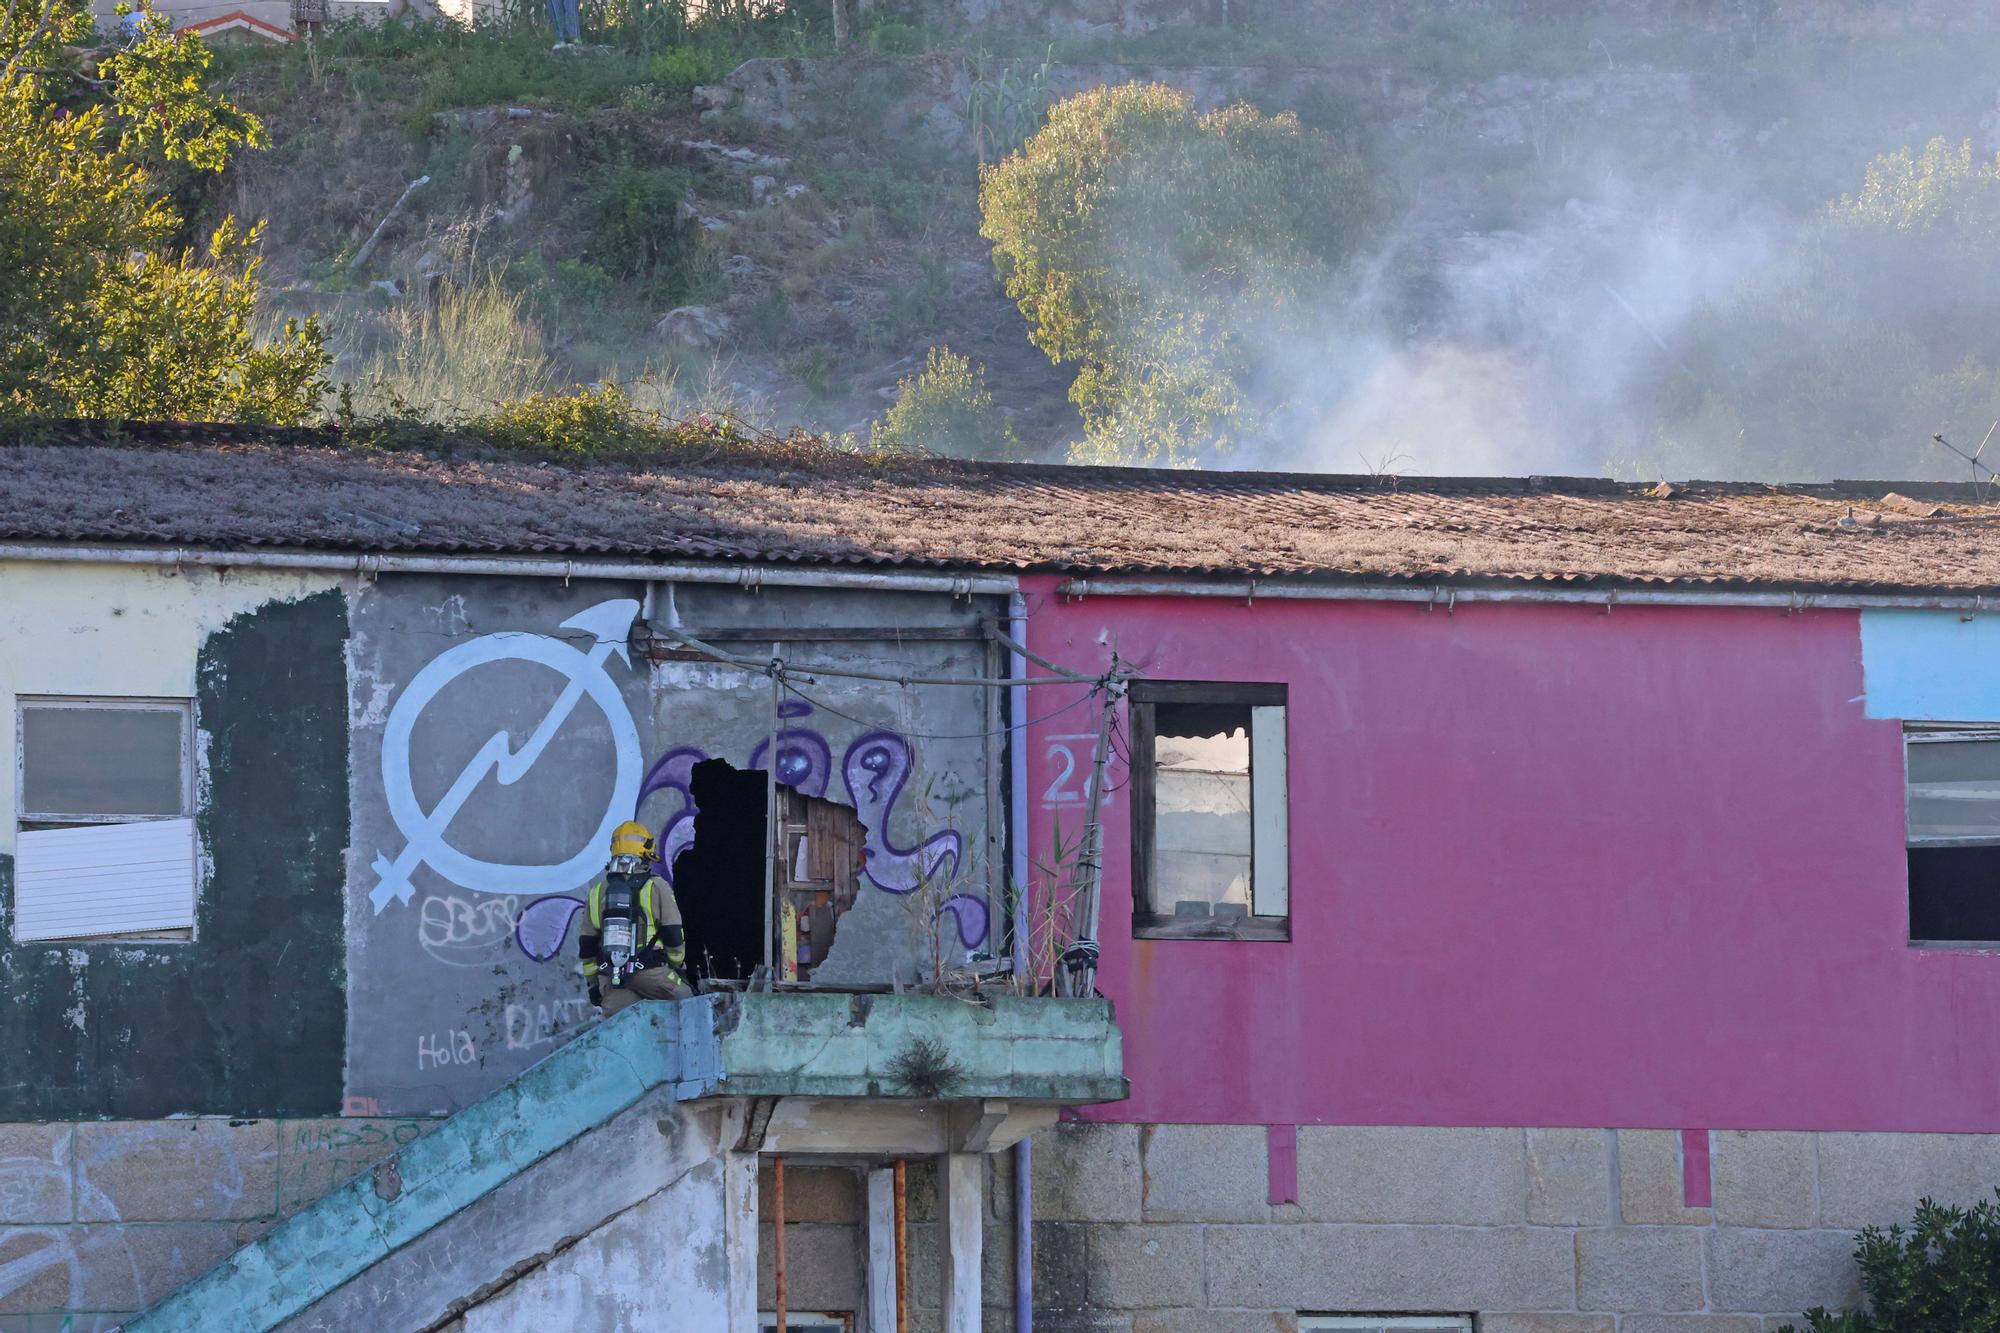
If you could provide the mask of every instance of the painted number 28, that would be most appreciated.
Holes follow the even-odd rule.
[[[1043,803],[1049,805],[1084,803],[1088,800],[1091,776],[1089,759],[1079,763],[1078,753],[1094,755],[1095,735],[1072,735],[1050,738],[1045,747],[1045,760],[1058,770],[1044,792]],[[1104,804],[1109,804],[1111,791],[1107,789]]]

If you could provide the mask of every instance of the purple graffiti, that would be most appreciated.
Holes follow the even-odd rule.
[[[554,957],[561,949],[574,916],[583,909],[585,903],[573,897],[557,895],[536,899],[520,912],[515,925],[515,940],[524,955],[537,962],[545,962]]]
[[[685,800],[691,800],[688,791],[693,766],[708,757],[704,751],[690,747],[679,747],[669,751],[653,764],[644,777],[635,804],[635,818],[651,795],[663,790],[680,792]]]
[[[880,889],[898,895],[913,892],[931,878],[950,878],[962,861],[963,839],[955,829],[936,833],[915,848],[897,848],[888,835],[888,821],[911,770],[911,753],[907,742],[900,736],[884,731],[866,734],[849,745],[841,769],[857,814],[866,831],[864,877]]]
[[[824,797],[831,777],[831,746],[820,733],[803,727],[790,727],[778,732],[777,781],[810,796]],[[752,751],[748,766],[752,769],[765,769],[771,741],[767,738]],[[810,711],[810,706],[793,703],[780,708],[780,716],[798,716]]]
[[[947,899],[939,908],[939,914],[949,911],[953,916],[961,944],[968,951],[973,950],[987,938],[990,926],[988,906],[983,898],[969,894],[957,894]]]
[[[847,747],[840,769],[852,805],[865,832],[863,877],[878,889],[896,895],[910,894],[927,882],[948,881],[963,862],[963,837],[955,830],[938,831],[913,848],[898,847],[889,839],[888,824],[914,766],[908,741],[894,732],[878,731],[863,735]],[[697,808],[691,789],[693,768],[711,756],[695,747],[677,747],[662,755],[645,773],[633,812],[644,823],[648,802],[665,792],[672,799],[658,828],[654,873],[671,885],[673,861],[694,842]],[[780,707],[780,718],[795,723],[778,731],[776,780],[808,795],[824,796],[832,781],[832,746],[821,732],[795,722],[813,712],[811,704],[791,700]],[[514,937],[524,954],[538,962],[556,956],[582,903],[569,896],[538,898],[519,914]],[[991,912],[982,897],[963,893],[950,896],[937,910],[952,915],[959,941],[969,951],[988,939]],[[747,767],[765,768],[771,745],[767,738],[753,749]]]
[[[669,751],[648,770],[635,805],[634,817],[643,820],[644,805],[652,795],[663,791],[679,793],[678,807],[660,828],[656,839],[656,858],[652,865],[653,872],[672,886],[672,865],[676,858],[694,840],[694,821],[698,809],[691,792],[692,769],[709,757],[704,751],[691,747],[679,747]]]

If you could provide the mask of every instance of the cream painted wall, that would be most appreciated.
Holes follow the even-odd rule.
[[[193,569],[0,561],[0,854],[12,853],[16,831],[16,697],[23,694],[192,698],[198,653],[204,638],[235,616],[274,601],[289,601],[344,584],[342,576],[305,572]]]

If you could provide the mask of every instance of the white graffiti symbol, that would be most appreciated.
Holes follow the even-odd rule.
[[[379,879],[369,896],[375,912],[381,913],[392,899],[406,904],[414,893],[411,877],[419,865],[427,865],[452,883],[479,892],[526,895],[572,888],[597,870],[612,828],[635,807],[641,772],[640,740],[635,722],[604,662],[614,652],[629,664],[626,635],[641,606],[634,599],[608,600],[563,622],[562,628],[586,631],[595,640],[587,653],[556,636],[517,632],[491,633],[445,651],[416,674],[390,711],[383,734],[382,775],[388,810],[407,843],[394,859],[379,853],[372,866]],[[490,773],[504,786],[525,777],[587,694],[608,720],[615,751],[615,786],[601,823],[567,860],[557,864],[508,864],[477,859],[454,846],[446,838],[453,820]],[[543,665],[567,679],[563,690],[518,750],[504,729],[484,743],[433,807],[426,811],[413,790],[411,740],[418,717],[451,682],[476,667],[507,660]]]
[[[420,946],[436,961],[453,966],[478,966],[492,961],[494,952],[507,950],[512,944],[521,900],[513,894],[471,899],[450,895],[436,895],[423,898],[417,905],[417,935]]]

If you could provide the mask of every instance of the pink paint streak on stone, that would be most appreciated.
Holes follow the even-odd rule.
[[[1290,1124],[1273,1124],[1268,1127],[1267,1151],[1269,1184],[1268,1202],[1273,1205],[1298,1203],[1297,1127]]]
[[[1691,1208],[1713,1207],[1712,1177],[1710,1157],[1710,1136],[1708,1130],[1686,1129],[1681,1132],[1683,1184],[1683,1206]]]

